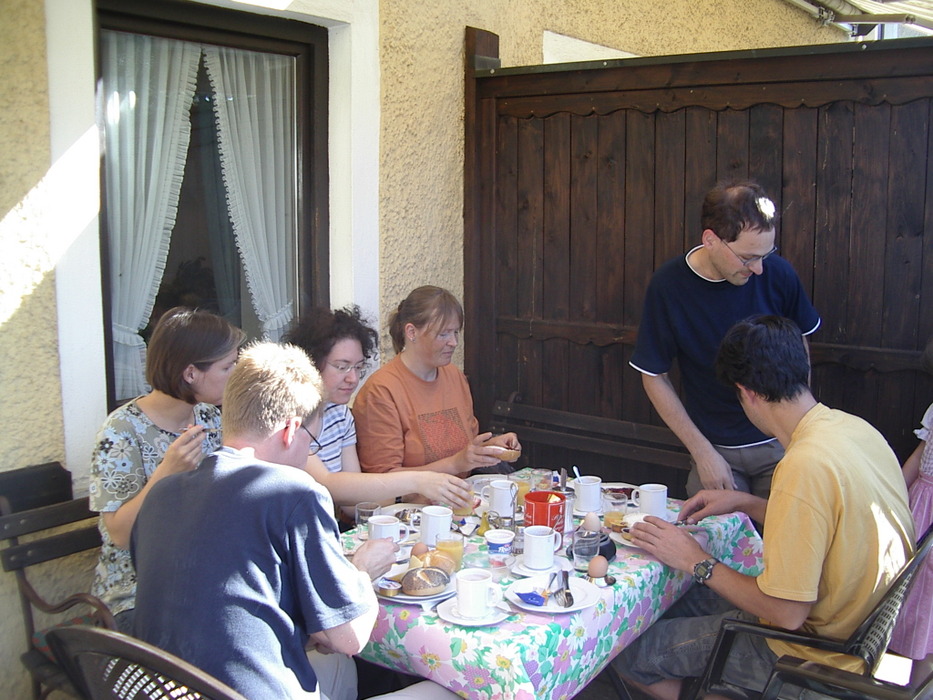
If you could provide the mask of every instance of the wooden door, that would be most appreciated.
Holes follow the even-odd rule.
[[[466,367],[481,424],[487,425],[493,402],[517,393],[525,404],[642,424],[663,425],[644,396],[639,373],[628,366],[647,282],[659,264],[699,243],[699,206],[706,191],[721,179],[752,178],[764,185],[782,214],[776,238],[782,255],[794,265],[823,320],[812,339],[814,392],[821,401],[863,417],[880,428],[903,460],[917,443],[912,431],[933,398],[933,380],[919,370],[919,351],[933,334],[933,168],[931,158],[933,99],[933,44],[924,39],[782,50],[623,60],[563,71],[548,67],[467,71],[465,246]],[[470,60],[494,54],[495,42],[483,33],[469,35]],[[618,477],[628,468],[620,456]],[[555,460],[573,458],[548,451]]]

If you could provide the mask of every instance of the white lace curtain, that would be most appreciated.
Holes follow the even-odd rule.
[[[296,185],[294,83],[294,58],[206,45],[204,49],[205,64],[213,89],[220,145],[220,154],[228,205],[236,239],[246,272],[247,283],[255,311],[262,324],[264,337],[278,341],[294,316],[293,296],[296,263],[293,243],[289,238],[295,230]]]
[[[101,34],[101,116],[105,121],[105,174],[111,281],[111,310],[116,397],[129,398],[145,392],[145,344],[139,332],[147,324],[164,269],[176,213],[190,135],[189,109],[195,86],[201,47],[197,44],[103,30]]]
[[[266,338],[278,340],[292,319],[296,272],[296,163],[294,58],[218,47],[105,30],[101,36],[102,89],[100,95],[106,145],[105,172],[110,261],[113,350],[116,397],[123,400],[145,392],[145,344],[139,333],[147,324],[162,279],[184,173],[190,133],[189,112],[202,50],[213,88],[224,183],[236,241],[244,266],[252,302]]]

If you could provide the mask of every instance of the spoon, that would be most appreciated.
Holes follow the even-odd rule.
[[[572,469],[577,479],[581,479],[581,475],[577,465],[573,465]]]

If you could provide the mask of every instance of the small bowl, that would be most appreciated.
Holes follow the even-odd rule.
[[[463,568],[477,568],[489,570],[492,576],[493,582],[498,582],[511,575],[511,568],[515,562],[515,556],[509,555],[505,560],[504,565],[497,566],[493,566],[487,552],[474,552],[464,556],[463,563]]]

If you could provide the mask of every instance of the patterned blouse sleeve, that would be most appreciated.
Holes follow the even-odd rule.
[[[136,430],[121,415],[110,415],[98,434],[92,457],[89,490],[91,509],[101,512],[114,512],[126,501],[133,497],[146,484],[147,476],[145,471],[143,454]]]

